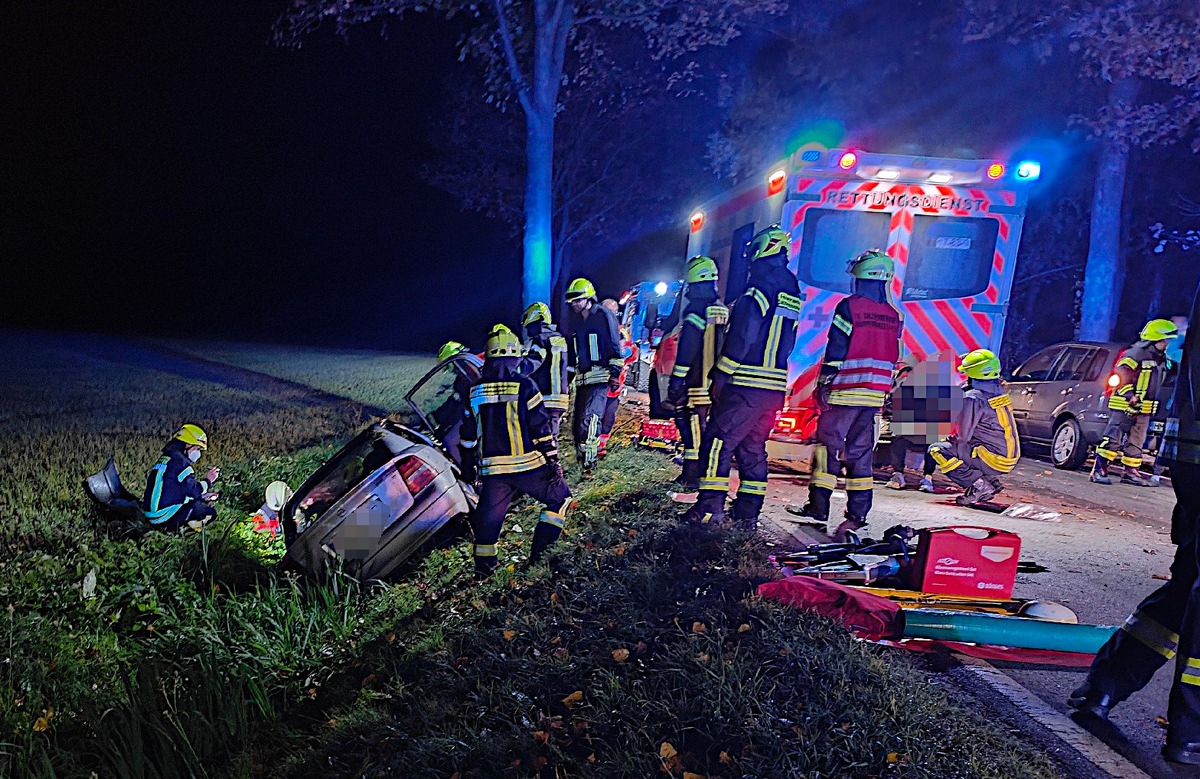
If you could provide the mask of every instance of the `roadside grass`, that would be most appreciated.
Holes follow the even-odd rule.
[[[13,473],[0,487],[0,774],[17,776],[240,777],[276,776],[537,777],[886,777],[1053,777],[1047,761],[950,699],[900,654],[863,644],[827,621],[756,600],[753,586],[773,575],[757,539],[677,526],[660,488],[671,472],[659,456],[617,447],[594,480],[578,489],[579,504],[549,564],[473,582],[467,543],[434,552],[396,583],[360,583],[338,575],[317,583],[264,568],[237,528],[270,480],[280,477],[295,485],[361,424],[358,402],[375,402],[366,391],[344,406],[309,403],[102,360],[70,337],[0,334],[0,454]],[[101,532],[78,484],[113,451],[134,492],[165,437],[184,419],[200,420],[214,437],[208,459],[224,468],[219,520],[202,535],[114,541]],[[532,534],[537,508],[526,505],[507,522],[501,553],[516,561]],[[353,383],[356,369],[381,386],[386,371],[352,359],[343,381]],[[323,370],[336,374],[336,357],[329,354]],[[281,351],[269,365],[293,365]]]

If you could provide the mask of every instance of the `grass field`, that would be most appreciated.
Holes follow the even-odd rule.
[[[434,554],[397,583],[361,585],[342,576],[319,584],[276,573],[259,561],[234,525],[260,502],[260,489],[274,477],[297,483],[364,422],[364,407],[394,408],[408,383],[431,363],[426,358],[258,347],[161,345],[79,336],[0,332],[0,452],[8,474],[0,483],[0,646],[0,771],[15,776],[189,776],[624,777],[1050,777],[1054,769],[975,713],[953,703],[902,656],[860,643],[830,623],[748,598],[756,583],[773,576],[758,540],[678,527],[660,495],[672,468],[659,456],[619,447],[577,494],[580,501],[551,565],[474,584],[464,543]],[[213,438],[206,460],[224,469],[219,521],[202,535],[180,538],[151,534],[133,542],[109,539],[87,504],[78,482],[113,453],[134,491],[165,438],[185,419],[200,422]],[[501,554],[511,555],[530,537],[535,509],[525,505],[508,526]]]

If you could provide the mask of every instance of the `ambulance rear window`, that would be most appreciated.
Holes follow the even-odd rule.
[[[851,293],[851,280],[847,273],[847,262],[868,248],[886,248],[891,216],[886,212],[811,208],[806,212],[797,268],[798,276],[803,282],[825,290]]]
[[[995,219],[983,218],[916,215],[914,222],[904,283],[903,300],[910,301],[968,297],[982,293],[988,287],[998,232],[998,223]]]

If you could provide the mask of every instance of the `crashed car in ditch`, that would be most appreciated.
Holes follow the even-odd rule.
[[[457,446],[444,443],[456,440],[467,401],[467,390],[479,377],[481,363],[475,355],[460,354],[443,361],[420,380],[405,396],[405,407],[387,419],[378,420],[358,434],[291,494],[281,499],[278,490],[269,490],[265,507],[276,510],[286,546],[285,562],[316,575],[338,567],[364,580],[385,577],[426,546],[446,527],[465,518],[478,499],[472,486],[463,480],[457,462]],[[117,478],[111,459],[104,470],[84,481],[86,492],[107,512],[129,515],[131,494],[110,486]]]

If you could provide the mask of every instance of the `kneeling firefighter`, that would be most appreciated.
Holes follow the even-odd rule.
[[[219,496],[210,490],[220,473],[218,468],[210,468],[204,480],[197,480],[193,466],[207,449],[207,434],[199,426],[190,423],[182,425],[163,448],[161,457],[148,472],[147,483],[141,507],[145,517],[153,528],[173,533],[188,528],[198,530],[217,514],[212,504]]]
[[[1170,341],[1180,336],[1176,327],[1170,320],[1154,319],[1144,326],[1137,341],[1124,352],[1114,367],[1117,384],[1108,401],[1110,419],[1096,448],[1095,464],[1090,478],[1092,482],[1105,485],[1112,484],[1108,472],[1109,464],[1119,457],[1125,470],[1120,482],[1137,486],[1151,485],[1139,473],[1150,420],[1158,408],[1158,395],[1165,377],[1166,350]]]
[[[470,519],[475,541],[473,548],[476,574],[481,577],[489,575],[497,566],[497,541],[510,504],[519,494],[526,494],[545,505],[533,536],[530,562],[536,562],[561,533],[571,493],[562,475],[550,418],[540,393],[531,378],[521,373],[521,342],[507,327],[497,326],[489,335],[482,378],[470,391],[471,410],[462,424],[462,447],[472,454],[464,468],[465,478],[472,479],[476,467],[482,483],[479,502]]]
[[[684,449],[682,472],[676,481],[685,492],[698,491],[700,472],[700,448],[712,401],[710,393],[711,375],[721,351],[729,314],[717,291],[718,269],[715,261],[708,257],[697,255],[688,261],[685,273],[684,305],[675,363],[668,386],[667,405],[674,410]]]
[[[568,348],[567,341],[552,324],[550,307],[546,304],[539,302],[530,305],[524,313],[522,321],[525,339],[523,344],[524,360],[522,371],[530,375],[542,396],[551,421],[552,434],[556,443],[562,417],[568,409]]]
[[[882,250],[871,249],[850,260],[846,270],[853,279],[853,294],[837,303],[828,333],[828,342],[814,393],[819,412],[808,501],[800,514],[827,522],[831,499],[840,467],[845,467],[847,500],[844,521],[832,532],[836,540],[843,540],[847,533],[865,527],[872,504],[872,465],[875,435],[875,420],[891,390],[893,372],[900,356],[901,316],[890,300],[887,287],[894,275],[894,261]]]
[[[1021,457],[1020,444],[1010,398],[1000,385],[1000,361],[989,349],[977,349],[963,356],[958,370],[967,378],[962,407],[954,423],[954,431],[948,440],[931,445],[929,452],[942,472],[966,491],[955,500],[961,505],[974,505],[986,502],[1003,489],[998,475],[1011,472]]]
[[[795,342],[801,304],[797,279],[787,268],[790,237],[776,225],[759,232],[748,245],[751,269],[746,291],[734,306],[711,386],[714,407],[703,435],[699,461],[702,469],[698,501],[681,519],[696,523],[723,523],[732,459],[737,458],[740,483],[731,511],[734,524],[741,529],[755,530],[766,494],[768,473],[766,441],[784,402],[787,385],[787,361]]]

